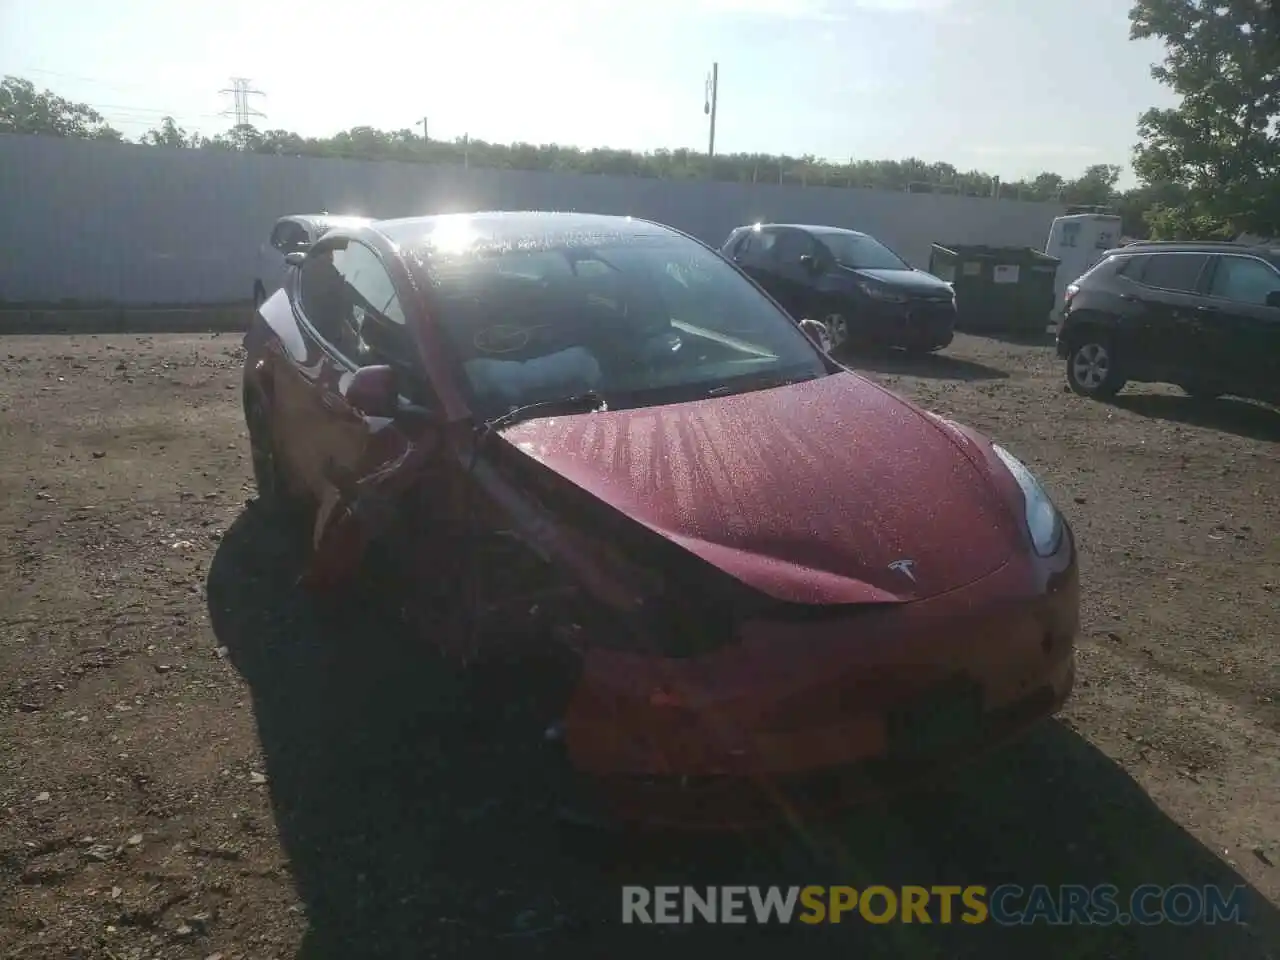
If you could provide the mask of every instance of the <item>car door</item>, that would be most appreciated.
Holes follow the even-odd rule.
[[[764,228],[757,230],[747,230],[732,250],[732,260],[773,297],[777,300],[781,294],[775,267],[774,249],[778,235],[774,228]]]
[[[775,275],[780,294],[777,298],[794,318],[801,319],[808,315],[812,304],[815,279],[815,272],[808,258],[820,258],[821,250],[816,240],[809,234],[799,229],[783,228],[779,232],[777,241],[774,247]]]
[[[1204,301],[1201,295],[1210,258],[1208,254],[1199,252],[1162,252],[1149,255],[1138,273],[1126,287],[1120,296],[1133,307],[1116,327],[1117,349],[1125,366],[1137,376],[1176,382],[1197,367],[1202,349],[1205,315],[1196,308]]]
[[[344,283],[346,315],[334,333],[335,376],[321,377],[316,384],[317,410],[313,454],[319,506],[314,539],[316,550],[309,576],[330,583],[344,579],[356,569],[368,539],[388,532],[404,521],[411,525],[421,517],[422,498],[408,500],[434,472],[431,467],[441,444],[442,410],[421,362],[405,313],[406,291],[399,287],[377,251],[354,239],[348,243],[336,268]],[[400,398],[400,413],[383,417],[358,408],[349,400],[346,389],[358,369],[382,365],[393,369]]]
[[[1271,264],[1259,258],[1243,255],[1223,254],[1213,257],[1204,300],[1199,309],[1203,316],[1203,363],[1211,374],[1210,382],[1222,385],[1227,391],[1261,398],[1280,395],[1280,308],[1268,304],[1268,298],[1280,293],[1280,272]]]

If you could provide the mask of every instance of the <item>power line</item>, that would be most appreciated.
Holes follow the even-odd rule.
[[[266,115],[250,106],[250,97],[255,95],[266,96],[262,91],[251,88],[249,78],[231,77],[232,87],[221,90],[219,94],[232,94],[234,106],[232,110],[224,111],[223,115],[234,115],[236,126],[244,126],[249,124],[251,117],[266,117]]]
[[[141,116],[152,116],[159,119],[165,116],[170,116],[176,119],[205,118],[214,118],[225,116],[225,112],[221,113],[204,113],[177,111],[169,109],[151,108],[118,104],[90,103],[84,105],[101,112],[110,112],[114,114],[119,114]]]

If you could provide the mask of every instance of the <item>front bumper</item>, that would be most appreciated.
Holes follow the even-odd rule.
[[[980,736],[966,744],[965,749],[922,758],[907,759],[875,755],[843,764],[777,776],[671,776],[578,778],[567,800],[569,814],[580,821],[598,824],[623,823],[666,829],[718,830],[760,827],[799,815],[810,817],[835,813],[861,803],[867,803],[932,785],[984,754],[1026,733],[1033,725],[1057,712],[1068,698],[1075,682],[1075,657],[1062,662],[1045,684],[1023,697],[985,713]]]
[[[866,317],[865,328],[872,339],[887,346],[931,350],[947,347],[954,339],[956,312],[953,304],[921,301],[911,301],[901,304],[869,300],[863,309]]]
[[[652,663],[618,654],[591,653],[566,719],[567,761],[579,775],[575,801],[590,819],[700,828],[737,827],[778,820],[796,812],[820,813],[915,787],[1015,736],[1059,709],[1071,692],[1075,673],[1074,639],[1078,628],[1078,582],[1074,558],[1065,569],[1047,574],[1047,589],[1027,590],[1026,570],[1007,567],[964,589],[851,621],[751,625],[739,646],[698,661]],[[964,736],[930,750],[903,751],[894,731],[894,718],[905,704],[927,700],[959,679],[980,691],[981,707]]]

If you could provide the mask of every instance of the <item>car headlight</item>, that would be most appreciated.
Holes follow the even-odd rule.
[[[1025,519],[1036,553],[1042,557],[1051,556],[1060,547],[1063,531],[1063,521],[1061,515],[1038,480],[1024,464],[998,444],[992,444],[993,450],[1018,483],[1025,501]]]
[[[858,282],[859,289],[870,298],[883,302],[898,303],[905,303],[907,298],[902,294],[880,285],[866,282]]]

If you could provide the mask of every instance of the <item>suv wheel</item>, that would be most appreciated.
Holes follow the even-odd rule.
[[[1068,383],[1072,391],[1080,395],[1098,398],[1109,398],[1119,392],[1125,385],[1126,381],[1120,373],[1110,342],[1100,336],[1086,334],[1075,341],[1068,356],[1066,370]]]

